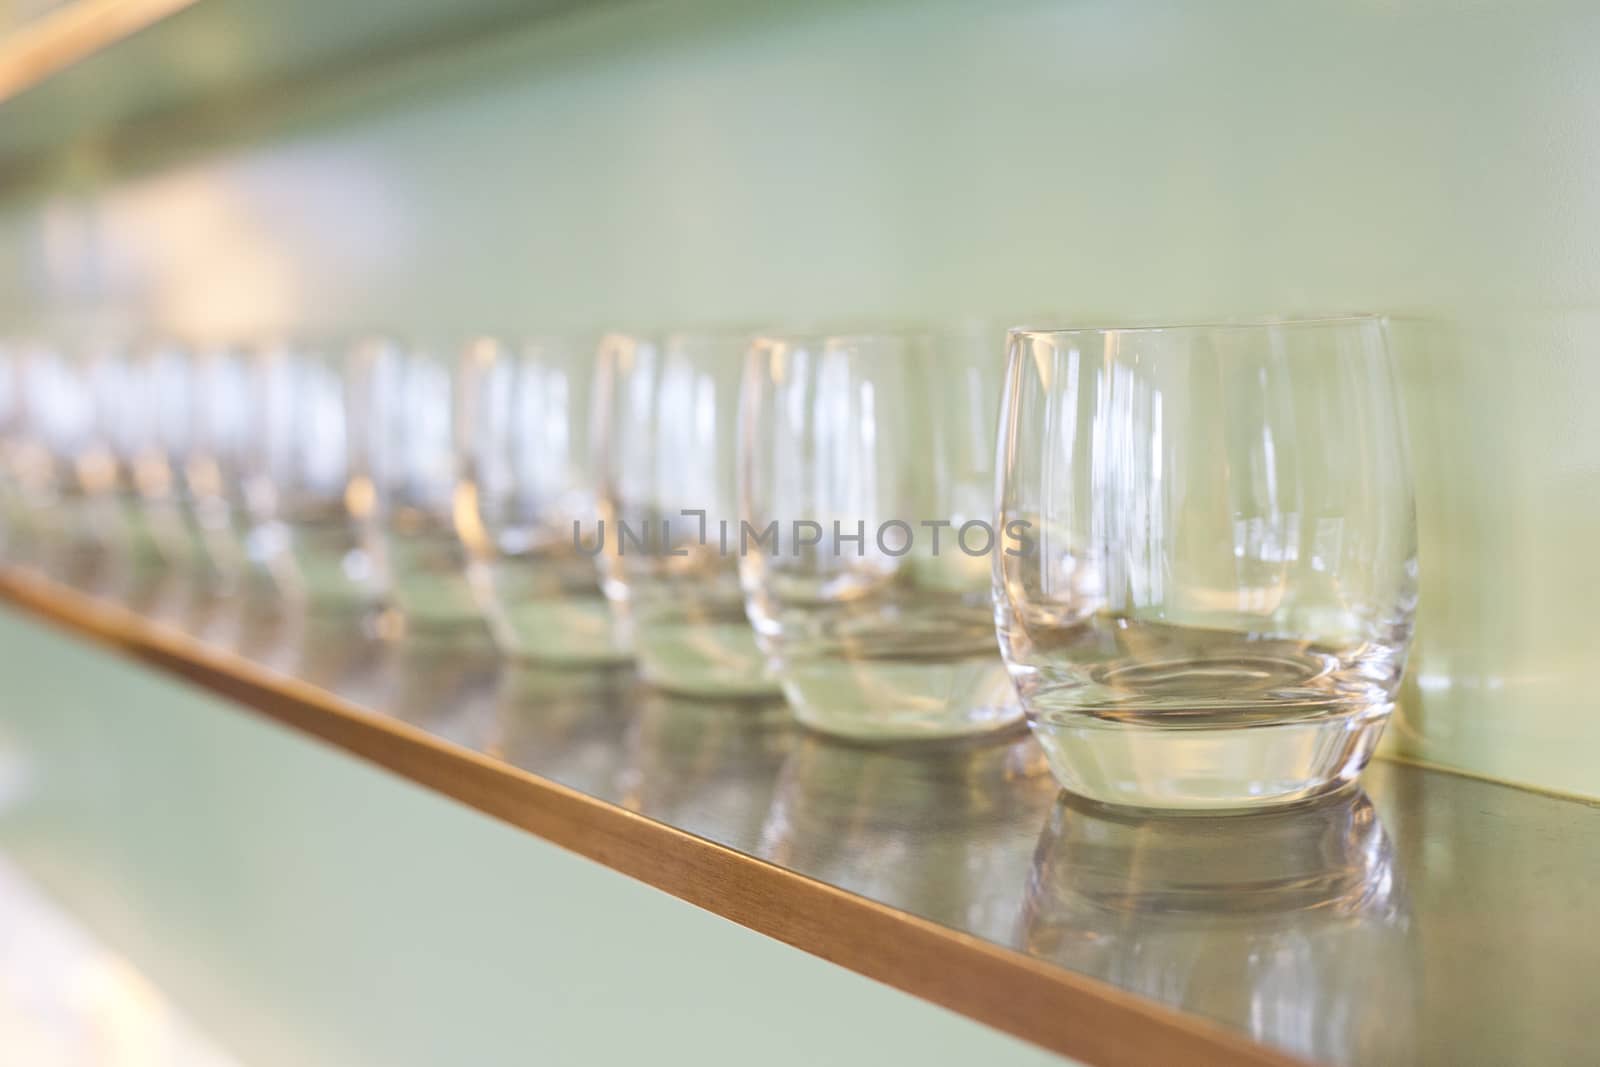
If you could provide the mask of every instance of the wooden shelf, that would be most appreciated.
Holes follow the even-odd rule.
[[[417,0],[348,0],[333,5],[319,0],[74,0],[0,38],[0,190],[38,179],[83,181],[115,156],[158,151],[169,142],[208,133],[228,134],[275,114],[293,100],[384,66],[414,66],[428,56],[496,35],[577,5],[584,0],[462,0],[444,5]]]
[[[0,105],[80,62],[119,43],[194,4],[198,0],[76,0],[25,25],[0,40]]]
[[[1527,1062],[1577,1062],[1598,1050],[1582,994],[1600,974],[1600,942],[1586,930],[1600,864],[1600,808],[1393,762],[1375,764],[1361,794],[1300,812],[1230,819],[1126,819],[1060,800],[1026,736],[956,747],[892,750],[840,745],[797,731],[776,705],[720,706],[651,694],[626,673],[507,668],[474,633],[448,642],[388,645],[364,639],[349,619],[297,623],[163,590],[140,593],[140,612],[19,571],[0,572],[0,597],[35,616],[199,685],[534,834],[754,930],[1091,1065],[1496,1062],[1483,1028],[1518,1034]]]

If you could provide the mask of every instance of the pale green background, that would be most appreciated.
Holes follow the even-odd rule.
[[[1397,331],[1420,484],[1424,609],[1408,712],[1391,736],[1411,754],[1493,775],[1600,796],[1600,724],[1588,680],[1600,639],[1600,427],[1591,415],[1600,366],[1600,6],[1581,2],[1220,2],[752,3],[595,3],[389,73],[364,72],[333,88],[249,98],[211,115],[203,137],[175,118],[111,149],[82,144],[0,214],[0,322],[52,331],[135,326],[225,338],[281,329],[538,329],[567,326],[1060,309],[1065,318],[1169,319],[1355,309],[1420,317]]]

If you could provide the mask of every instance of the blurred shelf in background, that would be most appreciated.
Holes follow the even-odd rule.
[[[416,0],[120,0],[72,0],[42,11],[0,12],[0,185],[12,185],[61,151],[81,157],[119,136],[137,136],[141,125],[287,93],[330,78],[397,63],[577,6],[584,0],[455,0],[447,5]]]

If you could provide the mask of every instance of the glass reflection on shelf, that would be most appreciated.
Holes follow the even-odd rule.
[[[1029,954],[1229,1025],[1244,1025],[1252,1037],[1324,1063],[1409,1062],[1410,1056],[1396,1056],[1396,1030],[1387,1020],[1414,1016],[1416,948],[1409,944],[1409,908],[1386,830],[1367,795],[1357,790],[1316,805],[1248,816],[1148,816],[1117,812],[1061,795],[1040,839],[1015,941]]]
[[[742,850],[752,850],[759,841],[780,773],[796,735],[786,705],[777,697],[721,701],[677,696],[641,687],[627,741],[629,757],[622,781],[622,805],[648,817]]]
[[[1042,753],[1025,733],[1011,733],[1003,737],[887,748],[863,746],[810,733],[799,734],[784,765],[758,851],[762,858],[876,900],[893,901],[910,912],[1003,942],[1015,919],[1030,843],[1015,827],[1034,825],[1029,813],[1043,809],[1057,789],[1045,771]]]
[[[627,759],[625,739],[632,718],[637,679],[630,667],[563,668],[528,662],[507,661],[502,665],[496,701],[495,737],[482,749],[514,765],[601,799],[618,802]]]
[[[326,610],[308,611],[299,606],[265,599],[239,598],[233,602],[237,615],[232,649],[244,658],[283,676],[295,678],[364,706],[380,692],[387,647],[372,634],[370,613],[356,608],[343,612]]]
[[[364,703],[386,715],[421,728],[438,737],[474,751],[484,751],[493,744],[497,731],[497,702],[499,690],[499,663],[485,633],[480,633],[478,642],[469,642],[442,631],[411,634],[401,641],[384,642],[371,683],[372,696]]]

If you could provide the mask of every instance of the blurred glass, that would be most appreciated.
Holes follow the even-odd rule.
[[[0,341],[0,555],[6,564],[17,563],[19,554],[25,551],[24,500],[18,466],[22,452],[23,414],[21,357],[18,343],[13,340]]]
[[[257,429],[253,411],[251,356],[245,349],[229,346],[213,346],[196,349],[191,358],[191,442],[185,458],[183,474],[191,514],[203,548],[214,569],[225,585],[236,586],[252,573],[246,544],[250,529],[245,495],[253,434]]]
[[[461,364],[461,481],[454,511],[458,534],[470,557],[471,579],[498,645],[511,657],[556,663],[593,664],[625,662],[631,655],[625,632],[603,597],[593,555],[581,550],[576,540],[579,524],[592,526],[598,511],[598,483],[594,468],[595,345],[586,339],[546,337],[515,346],[489,337],[470,343]]]
[[[402,641],[384,641],[382,663],[364,690],[341,689],[341,694],[457,745],[480,752],[497,741],[499,733],[497,715],[502,659],[481,627],[475,631],[479,640],[465,641],[452,634],[445,640],[434,640],[431,632],[407,635]]]
[[[750,337],[742,333],[674,334],[658,338],[610,335],[602,342],[600,357],[606,419],[602,440],[602,528],[589,524],[605,545],[600,557],[606,595],[630,626],[642,678],[661,688],[690,695],[745,697],[778,694],[745,612],[738,571],[738,519],[736,453],[740,380]]]
[[[93,401],[81,366],[54,346],[29,342],[18,347],[13,365],[15,400],[8,453],[14,497],[11,526],[13,559],[58,577],[68,578],[84,564],[84,553],[99,554],[102,525],[89,519],[79,471],[94,460],[95,444]]]
[[[1001,645],[1034,729],[1066,788],[1101,802],[1167,808],[1237,808],[1298,800],[1348,785],[1365,765],[1390,714],[1403,669],[1416,601],[1416,533],[1405,434],[1380,321],[1358,318],[1254,325],[1013,332],[1000,452],[1004,466],[999,522],[1027,527],[1027,545],[995,556],[996,619]]]
[[[253,414],[243,493],[250,526],[245,545],[249,557],[268,570],[282,594],[294,604],[321,610],[367,610],[381,603],[382,585],[360,535],[360,520],[373,505],[370,483],[351,479],[349,419],[343,363],[336,351],[314,343],[269,343],[254,354],[249,375]]]
[[[993,638],[988,556],[1000,543],[993,528],[993,447],[999,378],[998,339],[974,342],[965,332],[946,335],[864,334],[765,337],[754,343],[746,369],[740,436],[740,565],[749,616],[799,720],[819,730],[859,738],[951,736],[1000,728],[1018,720],[1020,711]]]
[[[361,510],[363,538],[389,607],[395,609],[406,632],[428,630],[436,640],[452,630],[467,635],[483,628],[483,617],[468,580],[467,556],[454,522],[458,453],[456,437],[455,361],[448,348],[426,343],[373,339],[356,346],[347,365],[353,449],[352,489],[370,493],[370,506]]]
[[[139,378],[135,357],[126,344],[111,343],[94,346],[85,356],[84,367],[97,440],[98,461],[87,464],[80,481],[105,503],[102,511],[115,517],[114,552],[120,592],[135,598],[166,567],[179,567],[185,562],[190,545],[185,537],[176,545],[163,544],[158,534],[171,531],[151,524],[139,486],[138,465],[146,460],[157,419]]]
[[[195,448],[199,404],[193,351],[171,340],[136,345],[130,357],[128,391],[119,404],[115,394],[106,398],[108,408],[138,404],[138,410],[120,412],[118,434],[125,434],[133,449],[131,468],[145,526],[167,564],[198,585],[213,587],[227,584],[226,561],[211,557],[197,524],[188,475]]]

